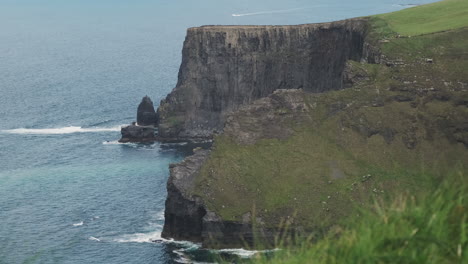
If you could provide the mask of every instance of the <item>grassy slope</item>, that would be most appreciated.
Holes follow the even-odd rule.
[[[416,7],[392,13],[375,16],[385,20],[393,31],[406,36],[414,36],[418,35],[444,31],[468,26],[468,0],[445,0],[443,1]]]
[[[322,224],[338,223],[342,217],[351,213],[355,205],[371,207],[375,198],[387,198],[405,190],[415,194],[427,192],[444,174],[461,172],[466,176],[468,155],[465,147],[456,141],[467,137],[460,124],[465,124],[468,118],[467,93],[459,88],[468,82],[467,72],[468,67],[468,22],[463,14],[466,10],[466,0],[448,0],[438,3],[373,17],[373,37],[377,40],[385,38],[390,41],[382,44],[382,50],[389,60],[403,61],[403,65],[396,67],[351,63],[351,69],[366,76],[369,80],[358,83],[351,89],[318,95],[304,95],[304,100],[316,106],[309,119],[291,125],[296,133],[287,140],[265,139],[253,145],[244,145],[236,143],[235,139],[225,135],[217,138],[212,156],[203,168],[194,192],[203,197],[208,184],[211,191],[206,205],[227,220],[240,220],[243,214],[252,211],[269,225],[277,225],[282,221],[294,218],[294,223],[308,227],[316,227]],[[337,103],[353,105],[345,110],[330,116],[330,107]],[[389,145],[382,134],[390,130],[397,134]],[[362,130],[375,130],[382,133],[370,137],[363,135]],[[411,38],[394,38],[395,32],[416,36]],[[401,102],[393,100],[394,96],[403,96],[411,99]],[[384,102],[382,107],[370,107],[376,102]],[[426,64],[425,58],[435,59],[433,64]],[[418,142],[415,148],[407,148],[414,141]],[[436,92],[426,92],[433,87]]]

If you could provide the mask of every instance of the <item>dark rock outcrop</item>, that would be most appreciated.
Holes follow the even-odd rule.
[[[157,140],[155,135],[157,122],[157,117],[152,100],[148,96],[144,96],[142,100],[138,107],[137,112],[137,122],[133,122],[131,125],[122,127],[121,132],[122,137],[118,142],[124,143],[133,142],[137,143],[142,142],[152,142]]]
[[[257,226],[253,225],[250,216],[246,216],[243,222],[225,221],[205,207],[204,203],[197,195],[193,194],[193,189],[195,185],[195,180],[204,162],[209,158],[210,150],[197,150],[194,155],[187,158],[180,163],[170,165],[170,176],[167,184],[168,196],[166,201],[165,222],[162,237],[169,239],[184,240],[202,243],[204,247],[214,248],[223,247],[241,247],[246,245],[253,245],[256,239],[264,241],[264,246],[273,246],[274,237],[280,232],[276,229],[266,228],[257,223]]]
[[[153,126],[141,126],[135,125],[131,125],[122,127],[121,130],[122,137],[119,141],[119,142],[124,143],[133,142],[137,143],[142,142],[152,142],[156,140],[155,133],[155,127]]]
[[[137,124],[140,126],[156,126],[157,124],[157,117],[153,104],[152,100],[147,96],[145,96],[142,100],[138,107],[137,114]]]
[[[241,106],[269,95],[278,89],[302,89],[309,92],[322,92],[344,88],[343,73],[347,60],[364,60],[372,62],[378,61],[378,53],[365,40],[369,22],[365,19],[353,19],[331,23],[299,25],[295,26],[208,26],[189,29],[184,45],[182,63],[180,68],[177,86],[157,108],[159,137],[186,139],[201,138],[210,138],[213,134],[222,130],[228,114]]]
[[[207,214],[202,202],[190,193],[190,190],[195,184],[194,180],[204,161],[209,157],[209,150],[199,150],[194,155],[187,158],[179,164],[172,164],[170,167],[170,176],[167,184],[168,196],[166,200],[165,219],[164,229],[161,235],[165,238],[172,238],[180,240],[186,240],[200,242],[202,231],[202,219]]]

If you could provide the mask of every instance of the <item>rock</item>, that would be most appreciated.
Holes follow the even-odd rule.
[[[203,163],[208,157],[210,152],[206,150],[200,150],[180,163],[176,164],[170,167],[170,176],[168,180],[167,187],[168,194],[165,205],[165,221],[162,236],[164,238],[171,238],[179,240],[186,240],[196,242],[201,242],[202,238],[203,224],[203,217],[208,213],[203,203],[190,194],[189,190],[193,186],[195,178]]]
[[[264,228],[258,225],[254,230],[250,221],[250,216],[243,219],[243,221],[224,221],[215,213],[210,211],[199,197],[191,193],[193,187],[197,176],[201,167],[208,158],[210,154],[210,150],[198,150],[194,155],[187,158],[180,163],[171,166],[170,171],[170,175],[167,186],[168,195],[165,205],[165,220],[162,237],[168,239],[183,240],[202,243],[203,247],[216,248],[232,248],[243,247],[247,245],[253,245],[255,239],[264,239],[272,244],[279,231],[276,229]]]
[[[137,114],[137,124],[141,126],[156,126],[157,124],[157,117],[153,104],[152,100],[147,96],[144,96],[142,100],[138,107]]]
[[[133,124],[128,126],[122,127],[121,131],[122,137],[122,138],[118,141],[122,143],[135,142],[151,142],[156,140],[155,135],[155,127],[153,126],[141,126],[133,125]]]
[[[373,46],[364,43],[368,27],[367,19],[351,19],[332,23],[311,24],[292,26],[207,26],[189,29],[184,43],[182,63],[180,68],[177,86],[161,103],[157,113],[159,119],[158,128],[159,136],[171,138],[211,138],[214,133],[222,131],[227,117],[230,113],[255,100],[266,97],[279,89],[301,89],[305,91],[318,93],[333,90],[343,89],[343,72],[347,60],[365,61],[378,61],[378,53]]]

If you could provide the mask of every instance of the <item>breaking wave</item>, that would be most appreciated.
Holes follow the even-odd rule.
[[[92,236],[88,238],[89,240],[94,241],[100,242],[101,240],[95,237]]]
[[[106,141],[101,144],[106,145],[130,145],[135,143],[122,143],[116,140],[114,141]]]
[[[128,234],[120,236],[120,237],[113,239],[114,242],[125,243],[152,243],[156,241],[157,242],[170,242],[170,240],[167,240],[161,237],[161,232],[159,231],[154,231],[156,232],[142,233]]]
[[[155,232],[142,233],[128,234],[122,235],[116,238],[112,239],[113,242],[124,243],[165,243],[178,244],[178,245],[183,247],[198,248],[201,246],[197,244],[192,242],[186,241],[179,241],[171,239],[166,239],[161,237],[161,231],[153,231]]]
[[[81,226],[85,223],[82,221],[78,223],[74,223],[73,226],[76,227]]]
[[[280,249],[264,250],[248,250],[241,248],[239,249],[228,249],[212,250],[213,252],[229,254],[234,255],[236,255],[242,258],[250,258],[258,254],[270,253],[271,252],[277,251]]]
[[[85,133],[108,132],[116,132],[121,130],[121,126],[109,127],[92,127],[86,128],[75,126],[67,126],[69,127],[54,128],[32,129],[26,128],[22,128],[7,130],[2,130],[1,132],[12,134],[30,134],[45,135],[64,134],[81,133]]]

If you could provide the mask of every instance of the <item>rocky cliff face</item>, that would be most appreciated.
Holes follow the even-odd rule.
[[[171,165],[170,170],[170,177],[167,184],[168,196],[166,200],[165,223],[162,236],[166,238],[170,238],[200,242],[202,237],[202,219],[207,213],[202,202],[191,194],[191,190],[195,184],[194,180],[202,165],[209,155],[209,151],[205,150],[198,150],[193,156],[189,157],[180,163]]]
[[[208,26],[189,29],[184,45],[182,63],[176,88],[161,103],[158,111],[159,125],[159,137],[184,139],[203,138],[210,138],[213,134],[222,130],[227,115],[241,106],[269,95],[277,89],[302,89],[309,92],[320,92],[342,89],[344,68],[347,60],[368,60],[373,63],[378,57],[369,45],[364,42],[368,27],[367,19],[353,19],[344,21],[329,23],[292,26]]]
[[[209,157],[210,150],[197,150],[194,155],[189,157],[180,163],[171,165],[170,171],[170,175],[167,186],[168,196],[166,201],[165,222],[162,237],[170,239],[184,240],[202,243],[204,247],[216,248],[219,247],[236,247],[254,244],[255,239],[263,239],[272,246],[272,242],[278,233],[278,229],[266,228],[260,225],[253,229],[251,214],[245,215],[243,221],[225,221],[215,213],[211,211],[205,206],[205,202],[193,192],[197,184],[196,180],[199,175],[201,168]]]
[[[410,38],[393,38],[370,45],[373,32],[366,38],[366,20],[351,20],[328,24],[276,27],[204,27],[189,30],[178,85],[158,109],[160,136],[179,138],[210,137],[212,132],[224,130],[216,137],[211,151],[199,151],[181,163],[171,166],[163,237],[202,242],[207,247],[240,247],[253,242],[255,237],[271,242],[280,232],[279,228],[286,223],[298,234],[333,224],[352,214],[354,205],[370,206],[369,201],[379,200],[402,191],[421,192],[432,180],[452,173],[466,176],[468,155],[468,82],[465,71],[467,59],[460,55],[458,44],[468,41],[467,30],[424,35]],[[458,37],[460,42],[446,41]],[[434,60],[427,64],[427,56]],[[359,63],[352,60],[360,60],[369,63]]]

